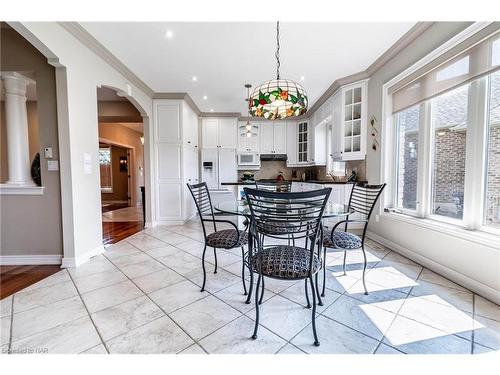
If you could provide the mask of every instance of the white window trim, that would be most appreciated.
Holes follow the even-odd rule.
[[[467,201],[464,200],[464,221],[449,220],[441,217],[435,220],[433,215],[426,211],[430,206],[430,195],[431,171],[420,167],[420,162],[430,166],[428,158],[431,158],[430,142],[420,142],[428,137],[432,127],[428,126],[419,129],[419,167],[417,198],[417,211],[395,209],[383,212],[384,207],[396,207],[396,179],[397,173],[395,169],[395,130],[394,117],[392,111],[392,97],[389,93],[389,88],[470,37],[490,25],[493,22],[476,22],[383,85],[382,90],[382,112],[381,157],[380,180],[388,182],[386,190],[380,198],[379,215],[396,220],[400,220],[442,231],[444,227],[453,228],[449,233],[468,239],[474,238],[479,242],[491,245],[496,244],[495,240],[490,240],[490,236],[500,234],[500,230],[494,228],[482,226],[484,180],[485,152],[478,156],[466,158],[466,166],[470,164],[477,166],[482,162],[482,168],[469,168],[465,182],[468,195]],[[424,111],[420,113],[421,120],[429,121],[431,116],[430,101],[425,101],[423,105]],[[467,141],[466,151],[470,156],[474,149],[470,150],[469,143],[478,144],[476,137],[481,137],[481,133],[476,125],[472,140]],[[473,111],[474,121],[488,113],[483,113],[484,99],[478,111]],[[481,209],[474,211],[476,215],[466,215],[466,211],[471,212],[471,206],[480,204]],[[486,142],[485,134],[482,130],[482,142]],[[481,90],[487,90],[483,82]],[[474,178],[482,173],[479,179]],[[481,180],[481,184],[476,183]]]

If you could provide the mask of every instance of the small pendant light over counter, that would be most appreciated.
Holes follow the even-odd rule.
[[[279,74],[280,64],[279,55],[280,45],[279,20],[277,23],[277,47],[275,55],[277,62],[277,75],[276,79],[267,81],[256,87],[250,96],[249,101],[249,113],[254,117],[260,117],[271,120],[278,119],[283,119],[302,115],[306,113],[308,104],[308,100],[307,95],[303,87],[299,84],[291,80],[281,79]]]

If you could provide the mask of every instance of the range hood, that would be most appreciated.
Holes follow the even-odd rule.
[[[263,161],[286,161],[287,159],[287,154],[261,154],[260,156],[260,160]]]

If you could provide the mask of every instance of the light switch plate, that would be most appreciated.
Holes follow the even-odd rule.
[[[59,167],[58,160],[48,160],[47,165],[48,172],[49,171],[58,171],[59,169]]]

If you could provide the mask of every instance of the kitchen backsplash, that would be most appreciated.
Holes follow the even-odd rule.
[[[263,179],[275,179],[280,171],[283,172],[284,178],[288,180],[292,179],[297,180],[302,180],[302,174],[307,171],[311,171],[314,178],[319,180],[332,179],[326,172],[326,167],[322,166],[301,167],[287,167],[285,161],[262,161],[260,170],[249,171],[253,173],[256,180]],[[366,165],[364,160],[357,161],[346,161],[346,171],[347,175],[346,178],[350,175],[353,169],[357,170],[359,180],[366,180]],[[241,179],[243,175],[244,170],[238,171],[238,178]]]

